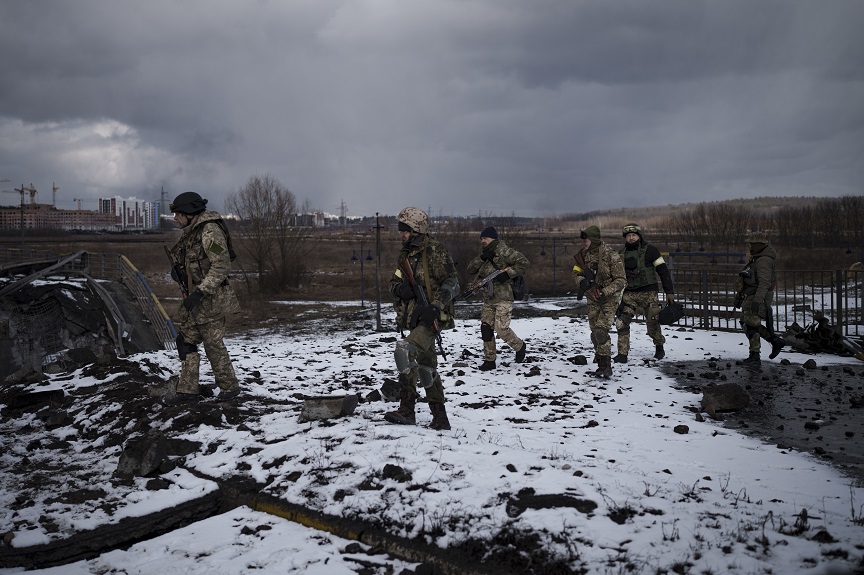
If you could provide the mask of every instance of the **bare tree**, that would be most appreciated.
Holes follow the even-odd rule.
[[[303,251],[309,232],[308,228],[297,224],[297,203],[295,195],[271,175],[251,176],[246,185],[227,198],[227,205],[240,219],[239,234],[244,240],[243,245],[258,273],[258,288],[264,292],[275,292],[286,286],[298,287],[304,270]]]

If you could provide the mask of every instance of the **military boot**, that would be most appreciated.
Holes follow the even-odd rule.
[[[524,363],[527,349],[526,344],[523,340],[523,343],[520,349],[516,351],[515,358],[516,363]]]
[[[611,378],[612,374],[612,363],[611,356],[607,355],[598,355],[598,367],[595,371],[593,375],[599,378],[607,379]]]
[[[657,344],[655,347],[655,351],[654,358],[660,360],[658,359],[663,359],[665,356],[664,344]]]
[[[385,413],[384,419],[391,423],[405,425],[416,425],[415,414],[415,410],[416,398],[413,391],[409,389],[403,388],[400,395],[400,407],[395,411]]]
[[[438,430],[450,430],[451,428],[446,412],[444,404],[440,402],[429,402],[430,410],[433,416],[432,421],[428,427],[429,429]]]
[[[496,361],[494,360],[484,360],[484,362],[479,366],[479,370],[484,371],[488,371],[496,369]]]
[[[619,353],[612,360],[616,363],[626,364],[628,360],[628,355]]]
[[[775,336],[770,340],[771,346],[771,351],[769,355],[769,359],[773,359],[779,354],[782,349],[786,344],[786,340],[779,336]]]
[[[761,362],[760,353],[757,351],[751,351],[749,355],[746,359],[742,360],[736,361],[736,365],[740,365],[750,370],[757,370],[761,369]]]

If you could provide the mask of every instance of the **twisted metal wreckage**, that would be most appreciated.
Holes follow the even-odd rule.
[[[170,348],[174,345],[175,329],[168,316],[140,273],[123,255],[99,255],[101,266],[96,279],[91,270],[94,254],[82,251],[67,256],[36,259],[0,264],[0,380],[22,380],[31,374],[65,370],[71,366],[92,362],[105,355],[122,357],[128,354]]]

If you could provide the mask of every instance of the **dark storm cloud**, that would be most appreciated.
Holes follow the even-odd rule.
[[[856,28],[864,19],[864,4],[857,1],[681,0],[631,1],[513,0],[463,1],[334,0],[269,2],[57,0],[1,4],[0,73],[7,83],[0,92],[0,179],[34,183],[43,191],[59,180],[65,199],[119,194],[150,198],[163,186],[172,193],[192,188],[207,193],[217,205],[254,175],[271,174],[316,208],[334,212],[344,199],[352,213],[392,213],[410,202],[443,213],[549,213],[765,195],[836,195],[861,193],[864,125],[864,45]]]

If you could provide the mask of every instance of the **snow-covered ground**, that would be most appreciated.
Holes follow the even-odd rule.
[[[511,349],[500,350],[497,371],[481,372],[479,320],[462,321],[443,336],[449,359],[440,363],[452,430],[438,433],[424,428],[432,418],[425,404],[418,404],[418,426],[393,426],[382,419],[397,404],[362,401],[350,417],[299,423],[303,395],[367,394],[395,375],[392,352],[398,333],[370,331],[371,316],[353,319],[343,307],[339,319],[310,323],[300,328],[251,333],[227,341],[245,391],[238,411],[224,414],[215,399],[190,409],[209,410],[217,415],[174,438],[198,442],[200,449],[176,460],[179,467],[163,474],[164,488],[149,491],[144,477],[125,484],[110,480],[122,446],[100,446],[105,438],[84,438],[85,421],[49,429],[36,417],[2,423],[3,493],[0,497],[0,529],[15,548],[35,545],[187,501],[218,488],[218,482],[238,477],[254,480],[269,499],[377,526],[406,540],[419,539],[435,547],[466,549],[477,539],[490,543],[485,563],[510,553],[513,572],[535,573],[527,558],[574,573],[667,573],[730,574],[849,573],[864,566],[864,487],[819,459],[744,436],[709,418],[698,422],[692,410],[702,396],[674,388],[675,383],[658,368],[638,361],[654,352],[641,324],[633,325],[631,361],[606,382],[589,377],[592,356],[586,319],[556,314],[557,303],[530,302],[545,316],[513,320],[512,327],[528,343],[528,362],[516,365]],[[368,546],[350,547],[351,541],[244,506],[136,545],[92,559],[33,573],[328,573],[397,573],[415,563],[361,552]],[[12,470],[26,456],[32,463],[51,440],[69,442],[68,457],[95,471],[88,488],[101,490],[112,505],[72,504],[60,497],[13,490]],[[667,362],[732,361],[745,355],[742,334],[665,329]],[[126,427],[130,439],[150,429],[172,430],[183,413],[152,402]],[[141,386],[161,384],[178,368],[175,354],[160,352],[129,358],[150,376]],[[112,382],[81,370],[33,389],[63,388],[70,396]],[[850,364],[858,374],[864,367],[857,359],[822,356],[820,363]],[[796,369],[808,356],[785,353],[769,364],[788,358]],[[96,406],[75,413],[98,420]],[[576,365],[574,356],[586,355],[589,365]],[[109,412],[117,407],[108,401],[98,408]],[[40,433],[42,442],[34,448],[32,433]],[[213,378],[204,363],[201,380]]]

